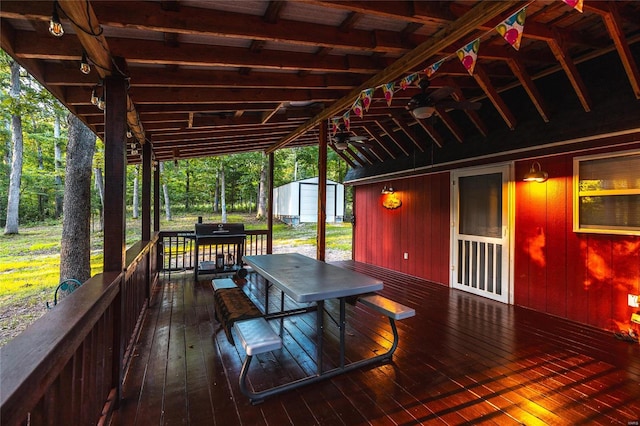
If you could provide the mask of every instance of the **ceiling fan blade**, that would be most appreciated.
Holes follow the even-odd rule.
[[[356,136],[351,136],[349,137],[349,141],[356,142],[362,141],[366,141],[368,137],[364,136],[354,135]]]
[[[447,108],[459,109],[464,110],[477,110],[481,108],[482,104],[478,102],[466,101],[468,100],[460,101],[450,101],[447,100],[443,101],[437,102],[437,106]]]
[[[436,102],[452,94],[455,90],[453,87],[445,86],[441,88],[440,88],[429,94],[429,99],[430,97],[431,101]]]

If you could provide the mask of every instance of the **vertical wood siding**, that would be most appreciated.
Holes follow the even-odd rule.
[[[357,202],[354,208],[356,225],[355,229],[354,260],[377,265],[427,279],[440,284],[449,285],[449,235],[450,227],[449,206],[450,202],[449,173],[438,174],[355,187]],[[381,191],[384,184],[392,186],[402,203],[401,208],[390,210],[382,206],[383,196]],[[403,254],[408,252],[408,259],[404,261]]]
[[[628,328],[633,308],[627,307],[627,294],[640,294],[640,237],[573,233],[572,190],[573,156],[568,154],[541,159],[542,168],[549,173],[550,179],[544,184],[522,182],[521,177],[530,168],[531,160],[516,161],[514,264],[514,303],[522,306],[604,329]],[[448,286],[450,265],[450,193],[449,172],[435,175],[403,179],[356,187],[354,259],[406,273]],[[398,210],[388,210],[382,207],[381,189],[385,183],[393,186],[403,204]],[[409,253],[409,260],[403,260],[403,252]]]
[[[550,179],[544,184],[528,183],[518,180],[530,167],[530,160],[516,162],[516,200],[514,278],[515,304],[605,329],[628,328],[633,308],[627,307],[627,293],[636,294],[640,291],[640,237],[573,233],[572,188],[573,155],[563,155],[541,159],[542,168],[549,173]]]

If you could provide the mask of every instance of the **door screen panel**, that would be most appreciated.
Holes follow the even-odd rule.
[[[508,302],[508,283],[503,281],[508,278],[508,247],[507,228],[508,216],[506,210],[508,205],[507,190],[508,167],[490,168],[486,173],[472,174],[468,172],[454,176],[454,200],[452,208],[454,226],[453,231],[453,261],[452,286],[456,288],[504,302]]]
[[[482,236],[500,238],[502,233],[502,175],[499,173],[485,175],[462,177],[459,180],[459,198],[460,202],[459,213],[460,232],[461,234]]]

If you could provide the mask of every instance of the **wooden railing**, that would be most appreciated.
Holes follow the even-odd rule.
[[[125,271],[99,274],[93,277],[0,350],[0,417],[2,425],[79,424],[96,424],[108,417],[119,401],[121,386],[150,292],[150,286],[157,282],[157,239],[147,243],[139,243],[127,251],[127,266]]]
[[[0,349],[0,420],[2,425],[42,425],[93,424],[106,422],[119,403],[122,383],[132,355],[153,286],[158,282],[159,272],[165,268],[192,269],[192,233],[162,232],[150,242],[139,242],[126,251],[126,271],[97,274],[86,282],[23,332]],[[247,231],[246,254],[266,254],[267,231]]]
[[[194,245],[195,235],[195,231],[162,231],[159,235],[161,240],[159,251],[160,261],[159,265],[161,271],[181,271],[194,269],[195,251]],[[267,242],[268,230],[245,230],[246,237],[246,241],[244,249],[244,254],[253,255],[267,254]]]

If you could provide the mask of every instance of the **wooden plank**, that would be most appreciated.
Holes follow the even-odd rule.
[[[423,62],[482,24],[500,14],[515,7],[519,2],[481,2],[455,21],[445,26],[426,41],[382,71],[359,86],[314,117],[306,122],[267,150],[268,154],[285,146],[293,140],[313,127],[320,121],[328,119],[342,110],[348,108],[364,89],[375,87],[396,79],[405,72],[421,65]]]

